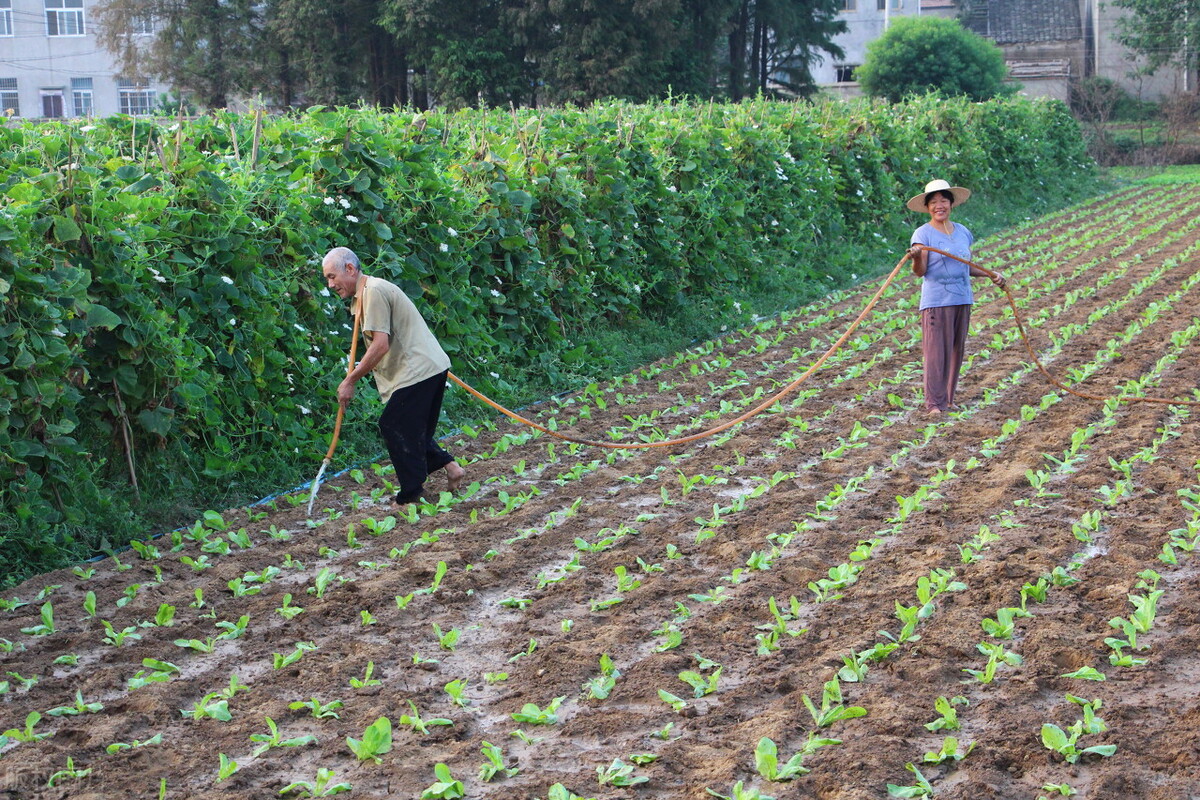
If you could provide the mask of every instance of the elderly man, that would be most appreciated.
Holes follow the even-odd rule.
[[[338,401],[344,408],[353,397],[357,381],[372,372],[384,406],[378,425],[398,477],[400,490],[394,498],[398,508],[420,500],[427,475],[445,468],[450,492],[459,490],[467,472],[433,438],[440,413],[450,361],[413,304],[399,287],[381,278],[365,276],[358,256],[345,246],[330,249],[322,261],[322,272],[329,288],[343,298],[355,298],[362,308],[361,328],[369,344],[363,356],[337,388]]]

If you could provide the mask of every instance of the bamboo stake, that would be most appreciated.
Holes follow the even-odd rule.
[[[136,498],[140,501],[140,490],[136,474],[134,450],[130,425],[117,383],[114,378],[112,382],[122,425],[121,427],[125,450],[126,461]]]
[[[258,158],[263,119],[263,110],[260,106],[256,113],[255,127],[253,137],[251,161],[251,169],[257,169]]]

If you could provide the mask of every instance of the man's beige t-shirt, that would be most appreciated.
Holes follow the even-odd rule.
[[[392,393],[397,389],[412,385],[449,369],[450,361],[412,302],[400,288],[386,280],[367,276],[361,293],[364,304],[363,332],[369,342],[373,332],[383,332],[389,335],[389,349],[373,371],[377,388],[384,403],[388,401]]]

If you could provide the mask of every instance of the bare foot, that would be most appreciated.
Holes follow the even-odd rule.
[[[455,461],[451,461],[446,465],[445,469],[447,473],[448,487],[449,491],[456,494],[462,486],[466,477],[466,470]]]

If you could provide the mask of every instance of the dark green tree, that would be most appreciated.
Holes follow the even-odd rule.
[[[665,93],[668,80],[668,67],[678,41],[677,23],[681,8],[680,0],[533,0],[534,4],[544,3],[545,13],[540,21],[547,33],[544,53],[538,58],[544,98],[552,102],[587,103],[605,97],[645,100]]]
[[[262,37],[265,6],[253,0],[107,0],[95,8],[100,44],[115,55],[121,71],[128,77],[150,77],[158,79],[191,96],[201,105],[212,108],[225,107],[231,96],[256,84],[271,47]],[[154,36],[146,37],[135,33],[148,19],[154,24]]]
[[[417,105],[425,105],[429,95],[440,104],[452,107],[487,105],[527,105],[533,102],[539,23],[544,16],[530,0],[381,0],[380,22],[404,49],[415,74],[418,96],[413,98]]]
[[[673,27],[675,32],[672,50],[666,58],[666,86],[660,88],[659,92],[702,98],[711,98],[719,95],[718,86],[724,82],[723,52],[726,38],[729,32],[733,13],[740,5],[742,0],[681,0]]]
[[[888,30],[868,46],[865,62],[856,72],[856,78],[866,94],[896,102],[909,95],[936,91],[952,96],[966,96],[976,100],[984,100],[1011,90],[1003,84],[1006,70],[1002,51],[995,44],[964,28],[956,20],[927,16],[904,16],[893,19]]]
[[[839,18],[841,0],[739,0],[729,21],[728,46],[728,96],[736,101],[753,94],[805,96],[816,90],[810,68],[822,51],[840,58],[844,53],[832,40],[847,29],[846,23]]]
[[[328,104],[350,104],[362,101],[387,107],[407,104],[407,53],[396,35],[379,24],[384,10],[382,0],[346,0],[332,4],[324,0],[272,0],[268,7],[267,31],[272,42],[281,52],[280,63],[307,101]]]
[[[1144,72],[1152,73],[1167,65],[1177,66],[1191,73],[1197,65],[1197,49],[1200,44],[1200,0],[1111,0],[1113,6],[1127,10],[1129,14],[1117,20],[1117,41],[1145,59]]]

